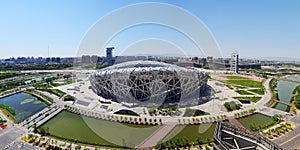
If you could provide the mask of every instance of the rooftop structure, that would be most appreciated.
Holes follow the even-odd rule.
[[[94,92],[103,97],[114,100],[121,103],[131,104],[134,106],[151,106],[174,105],[186,106],[187,105],[196,105],[202,102],[200,98],[205,89],[207,81],[207,74],[200,71],[189,70],[178,66],[160,62],[152,61],[130,61],[132,62],[121,63],[96,71],[91,75],[90,80]]]
[[[222,122],[218,122],[215,130],[214,137],[214,149],[219,150],[230,150],[234,149],[239,150],[237,149],[250,150],[284,150],[284,148],[282,148],[273,142],[262,136],[258,133],[253,132],[244,128],[234,126],[228,123]]]

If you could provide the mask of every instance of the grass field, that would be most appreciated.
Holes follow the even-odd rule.
[[[260,126],[266,124],[271,121],[273,120],[272,117],[267,116],[262,114],[257,114],[259,113],[255,114],[242,118],[237,119],[242,125],[248,129],[251,129],[250,126],[253,122],[256,126]]]
[[[47,92],[57,95],[59,97],[61,97],[65,95],[66,93],[58,89],[47,89]]]
[[[226,78],[230,80],[248,80],[248,78],[240,76],[223,76]]]
[[[52,86],[56,87],[61,86],[62,86],[75,83],[75,80],[70,80],[70,81],[63,83],[52,83]]]
[[[253,94],[247,91],[243,90],[236,90],[235,92],[239,93],[241,95],[253,95]]]
[[[264,89],[260,88],[261,89],[253,89],[248,91],[250,91],[260,95],[264,95],[264,91],[265,93]]]
[[[163,141],[175,140],[179,138],[185,138],[190,142],[197,142],[197,138],[198,138],[203,141],[207,140],[207,138],[213,139],[213,136],[216,125],[215,123],[211,124],[207,124],[195,125],[179,126],[176,126],[170,133]]]
[[[55,117],[43,125],[41,128],[49,128],[50,134],[56,137],[60,137],[64,139],[74,140],[75,138],[79,142],[98,145],[104,145],[109,146],[116,145],[128,147],[133,147],[139,144],[159,128],[159,126],[152,126],[138,125],[124,124],[120,123],[101,120],[85,117],[65,111],[63,111]]]
[[[248,87],[254,87],[261,88],[263,87],[261,82],[250,80],[227,80],[226,83],[228,84],[232,84]]]
[[[183,116],[185,117],[198,116],[199,116],[203,115],[208,114],[203,111],[197,109],[193,109],[187,108]]]
[[[256,103],[257,102],[262,98],[260,97],[233,97],[234,99],[241,100],[251,100],[251,101]]]

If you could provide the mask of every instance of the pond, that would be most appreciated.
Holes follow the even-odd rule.
[[[70,140],[75,140],[75,139],[79,142],[91,144],[100,145],[114,146],[114,145],[130,147],[134,147],[144,141],[148,137],[156,131],[160,126],[156,126],[138,125],[122,123],[106,121],[82,116],[67,111],[63,111],[40,127],[41,128],[48,128],[51,136],[59,137]]]
[[[0,104],[2,104],[11,107],[14,111],[15,109],[15,114],[14,118],[18,121],[16,122],[21,122],[45,108],[47,105],[43,102],[38,100],[37,98],[22,92],[22,93],[15,94],[10,96],[6,97],[0,99]]]
[[[285,102],[290,102],[290,101],[293,96],[293,92],[295,88],[299,85],[299,83],[287,81],[285,80],[279,80],[277,84],[277,88],[278,92],[279,100]],[[275,108],[286,112],[287,106],[288,105],[280,104],[281,103],[277,104]],[[300,76],[291,76],[286,78],[289,80],[300,81]]]

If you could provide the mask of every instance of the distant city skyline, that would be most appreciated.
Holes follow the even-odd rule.
[[[233,1],[223,1],[219,0],[205,1],[192,0],[187,2],[177,1],[152,1],[174,5],[184,9],[194,15],[205,24],[211,32],[218,43],[224,57],[229,58],[231,53],[237,50],[241,58],[300,58],[299,48],[300,30],[300,19],[299,21],[300,11],[298,8],[300,2],[296,0],[292,0],[287,2],[282,0],[268,1],[251,0],[245,1],[231,0]],[[2,23],[0,25],[0,51],[1,49],[0,58],[21,57],[48,57],[48,46],[49,48],[49,57],[72,57],[76,56],[78,47],[82,39],[90,28],[100,19],[104,16],[117,9],[125,6],[148,1],[133,0],[133,1],[126,0],[106,1],[102,0],[80,1],[63,0],[65,1],[53,0],[37,1],[33,0],[25,1],[2,1],[0,7],[0,18]],[[137,54],[137,49],[142,48],[141,43],[146,43],[151,46],[154,42],[158,42],[160,46],[153,46],[146,49],[144,44],[144,54],[152,50],[151,48],[156,49],[153,53],[159,52],[183,54],[173,43],[178,44],[181,48],[186,50],[188,56],[193,47],[175,31],[168,28],[155,25],[143,25],[125,30],[116,36],[111,42],[112,46],[116,47],[113,53],[115,56],[129,54]],[[99,51],[99,55],[105,55],[105,49]],[[206,55],[199,53],[193,55],[201,57]],[[166,12],[161,11],[157,12],[153,11],[159,15]]]

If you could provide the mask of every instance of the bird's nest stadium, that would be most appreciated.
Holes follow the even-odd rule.
[[[208,76],[205,72],[193,70],[161,62],[151,61],[132,61],[111,66],[103,69],[97,70],[90,76],[91,87],[95,93],[104,98],[109,99],[132,106],[171,106],[175,105],[184,106],[196,105],[201,103],[201,97],[206,88]]]

